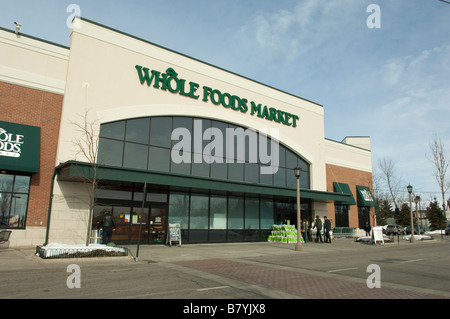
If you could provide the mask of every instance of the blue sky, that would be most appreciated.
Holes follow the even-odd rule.
[[[426,156],[429,152],[428,143],[436,135],[445,143],[450,158],[450,4],[437,0],[240,0],[173,0],[169,1],[141,0],[122,1],[114,0],[67,1],[63,0],[0,0],[0,27],[14,29],[14,20],[23,23],[21,32],[67,46],[70,32],[65,23],[72,13],[67,11],[69,4],[77,4],[83,17],[141,38],[323,105],[325,113],[325,137],[340,141],[346,136],[370,136],[372,143],[372,162],[376,173],[380,157],[392,158],[397,164],[397,177],[403,181],[405,198],[407,183],[413,184],[416,194],[427,200],[436,195],[439,201],[439,189],[432,172],[433,167]],[[380,10],[381,28],[368,28],[367,20],[374,11],[366,12],[370,4],[377,4]]]

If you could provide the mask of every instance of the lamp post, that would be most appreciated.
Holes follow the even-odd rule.
[[[410,241],[411,243],[415,243],[414,232],[414,221],[413,217],[412,202],[412,198],[411,196],[413,188],[411,185],[408,185],[407,188],[409,195],[410,209],[411,227],[411,237]]]
[[[420,210],[418,206],[418,205],[420,202],[420,196],[415,196],[415,200],[414,198],[416,210],[416,215],[418,226],[418,235],[420,235],[420,227],[419,210]]]
[[[300,224],[301,219],[301,215],[300,196],[300,181],[301,169],[298,165],[295,169],[294,167],[294,173],[297,179],[297,244],[295,249],[296,251],[300,251],[303,249],[301,241],[301,222]]]

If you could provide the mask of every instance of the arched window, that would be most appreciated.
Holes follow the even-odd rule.
[[[296,188],[296,178],[292,170],[297,166],[302,167],[301,188],[310,189],[310,168],[308,163],[290,149],[261,133],[226,122],[208,119],[176,116],[176,117],[167,116],[165,117],[151,117],[131,119],[109,123],[102,124],[100,130],[98,164],[195,176],[251,183],[265,184],[279,187]]]

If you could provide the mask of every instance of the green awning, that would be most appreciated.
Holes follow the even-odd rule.
[[[258,194],[270,196],[289,197],[296,198],[296,189],[266,185],[226,180],[222,180],[163,172],[151,171],[102,165],[97,167],[97,175],[100,180],[105,181],[116,181],[142,183],[146,182],[151,184],[195,189],[213,190],[236,193]],[[69,161],[58,166],[56,170],[58,174],[58,180],[69,181],[81,181],[86,178],[92,178],[93,174],[93,169],[89,163]],[[300,193],[301,199],[310,199],[315,201],[328,202],[336,201],[347,202],[351,199],[349,194],[328,192],[305,189],[301,189]]]
[[[361,186],[356,186],[357,190],[357,202],[358,206],[375,207],[377,206],[376,203],[375,199],[369,187]]]
[[[4,170],[8,170],[34,173],[39,171],[40,153],[40,141],[41,129],[37,127],[19,124],[0,121],[0,169]]]
[[[333,182],[333,189],[335,193],[346,194],[350,195],[350,199],[348,201],[336,202],[336,204],[347,205],[356,205],[356,201],[355,200],[348,184],[343,183]]]

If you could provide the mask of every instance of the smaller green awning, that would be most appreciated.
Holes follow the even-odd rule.
[[[336,204],[347,205],[356,205],[356,201],[355,200],[348,184],[343,183],[333,182],[333,189],[335,193],[347,194],[350,195],[349,200],[347,201],[336,201]]]
[[[358,206],[375,207],[377,206],[376,203],[375,199],[369,187],[363,186],[356,186],[357,190],[357,202]]]

